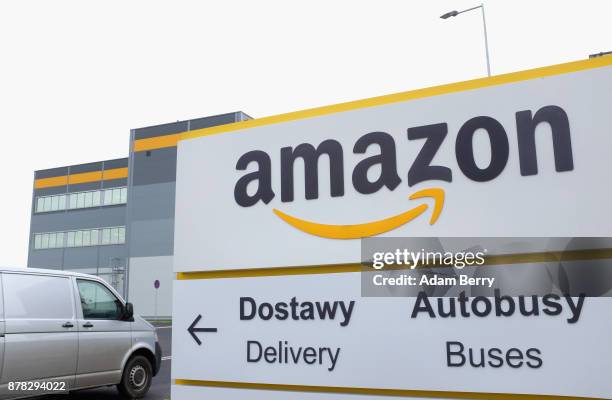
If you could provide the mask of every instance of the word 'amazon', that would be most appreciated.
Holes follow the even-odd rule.
[[[398,172],[397,159],[404,156],[396,151],[396,138],[389,133],[381,131],[368,132],[357,139],[352,149],[353,154],[365,155],[352,166],[352,186],[360,194],[372,194],[385,187],[392,191],[405,180],[409,187],[425,181],[439,181],[452,182],[454,171],[447,165],[433,163],[437,153],[444,146],[453,146],[448,139],[448,123],[441,122],[432,124],[407,128],[407,140],[410,146],[422,144],[409,169],[403,176]],[[454,151],[457,164],[462,174],[474,182],[486,182],[495,179],[505,168],[511,155],[508,130],[497,120],[489,116],[477,116],[468,120],[459,128],[454,141]],[[309,200],[319,198],[319,160],[323,154],[329,159],[330,194],[333,198],[345,195],[345,176],[344,149],[341,143],[333,139],[328,139],[316,144],[302,143],[294,147],[282,147],[279,154],[280,170],[280,198],[282,202],[292,202],[294,198],[294,166],[299,158],[304,165],[305,198]],[[537,175],[538,169],[535,132],[538,125],[548,126],[552,139],[555,168],[557,172],[573,170],[573,162],[569,120],[565,111],[557,105],[547,105],[534,112],[530,110],[517,111],[514,116],[518,153],[519,163],[521,176]],[[234,197],[237,204],[243,207],[250,207],[261,201],[267,205],[275,196],[272,179],[272,157],[264,150],[254,150],[241,155],[236,164],[237,171],[246,171],[250,166],[255,168],[237,180],[234,190]],[[490,153],[488,165],[483,166],[476,162],[473,143],[476,132],[487,133]],[[376,154],[365,156],[367,150],[375,145],[378,150]],[[376,174],[367,173],[373,168],[380,173]]]

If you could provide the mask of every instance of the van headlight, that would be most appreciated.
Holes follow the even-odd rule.
[[[154,337],[156,342],[159,342],[159,339],[157,329],[155,329],[154,332]]]

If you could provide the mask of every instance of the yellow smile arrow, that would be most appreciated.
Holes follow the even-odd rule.
[[[384,219],[361,224],[349,225],[337,225],[323,224],[304,220],[288,215],[277,209],[273,209],[273,212],[280,218],[290,225],[304,232],[321,237],[335,239],[355,239],[365,237],[374,236],[397,228],[409,222],[425,212],[428,207],[427,204],[422,204],[403,213]],[[409,200],[430,197],[434,199],[434,205],[430,225],[433,225],[437,220],[442,210],[444,203],[445,193],[443,189],[439,188],[430,188],[416,192],[409,197]]]

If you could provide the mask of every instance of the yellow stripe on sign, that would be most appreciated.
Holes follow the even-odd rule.
[[[128,170],[127,166],[122,168],[109,169],[107,170],[73,174],[47,178],[36,179],[34,183],[34,188],[38,189],[61,186],[65,186],[69,184],[73,185],[76,184],[94,182],[104,180],[128,178]]]
[[[362,268],[361,264],[352,263],[350,264],[341,264],[327,265],[309,266],[287,267],[259,268],[224,270],[196,271],[194,272],[177,272],[176,280],[206,279],[229,278],[260,277],[299,275],[324,274],[354,272],[360,272]]]
[[[247,129],[256,127],[309,118],[347,111],[424,98],[506,84],[593,69],[612,65],[612,55],[589,59],[505,74],[410,91],[359,100],[272,116],[194,130],[181,133],[179,141],[217,134]]]
[[[342,273],[372,271],[367,265],[355,263],[337,264],[287,267],[253,268],[248,268],[225,270],[217,270],[182,272],[176,273],[176,280],[235,278],[281,276],[323,274]],[[568,262],[607,259],[612,259],[612,248],[602,248],[600,249],[591,249],[560,251],[492,255],[484,256],[485,261],[481,266],[491,266],[564,261]],[[401,270],[410,268],[404,265],[386,265],[385,269]],[[432,268],[436,267],[445,268],[450,267],[446,265],[420,264],[415,267],[423,267]]]
[[[329,393],[363,395],[392,396],[407,397],[449,398],[460,399],[505,400],[535,400],[539,399],[550,400],[568,400],[572,399],[589,400],[602,400],[603,398],[550,395],[521,394],[503,393],[491,393],[423,390],[390,389],[376,388],[352,387],[299,385],[239,382],[217,381],[182,379],[177,379],[173,382],[177,385],[220,388],[266,390],[273,391],[308,392]]]

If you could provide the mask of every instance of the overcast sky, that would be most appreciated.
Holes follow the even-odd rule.
[[[437,18],[444,12],[478,5],[478,1],[347,0],[151,1],[18,1],[0,2],[0,125],[5,144],[0,169],[4,181],[0,216],[2,223],[0,265],[26,266],[33,170],[127,156],[130,129],[156,124],[240,110],[256,118],[311,107],[485,76],[486,70],[481,14],[473,11],[448,20]],[[612,1],[485,0],[492,73],[497,74],[587,58],[590,53],[612,50]]]

